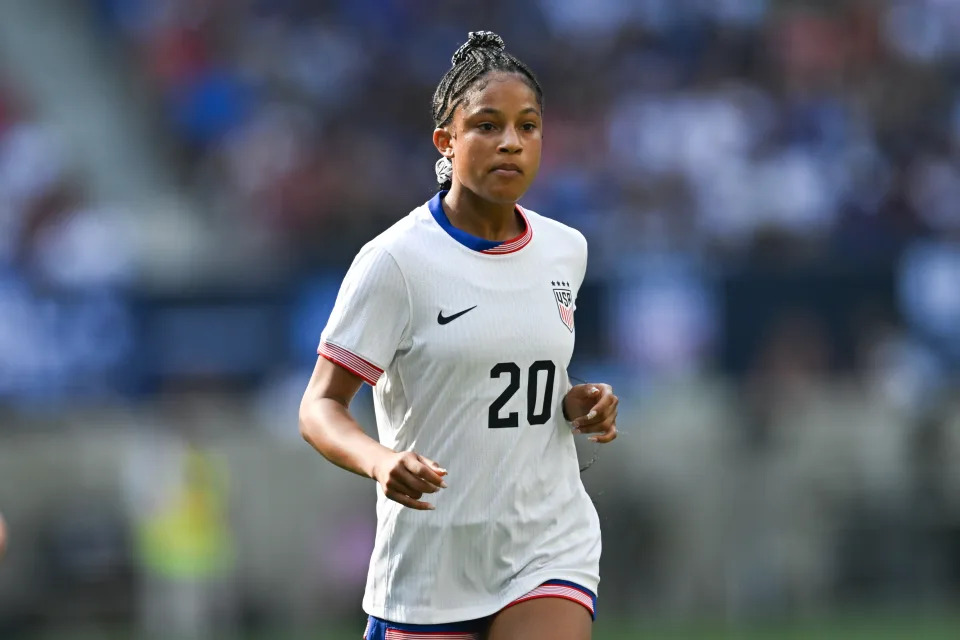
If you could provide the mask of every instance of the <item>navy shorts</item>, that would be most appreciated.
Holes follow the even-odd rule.
[[[475,620],[435,625],[419,625],[394,623],[369,615],[366,629],[363,636],[364,640],[417,640],[429,636],[441,638],[445,640],[478,640],[492,619],[493,615]],[[524,601],[541,598],[559,598],[566,599],[579,603],[590,612],[591,617],[595,620],[597,596],[590,590],[575,583],[562,580],[550,580],[508,604],[504,609]]]

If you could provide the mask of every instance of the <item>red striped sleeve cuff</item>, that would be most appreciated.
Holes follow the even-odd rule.
[[[371,386],[375,386],[383,372],[383,370],[359,356],[339,346],[323,340],[318,347],[318,354],[360,377]]]

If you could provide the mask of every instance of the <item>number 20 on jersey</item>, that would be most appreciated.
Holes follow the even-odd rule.
[[[551,416],[554,385],[556,370],[555,364],[548,360],[541,360],[533,363],[528,369],[526,377],[527,410],[526,415],[528,425],[538,425],[547,423]],[[521,388],[522,371],[519,365],[513,362],[503,362],[495,365],[490,372],[490,378],[499,379],[507,375],[507,386],[489,408],[488,428],[519,428],[519,412],[511,412],[502,416],[502,409]],[[546,373],[540,412],[537,411],[537,401],[540,397],[539,392],[541,373]]]

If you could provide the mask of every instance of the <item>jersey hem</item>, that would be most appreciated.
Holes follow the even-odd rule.
[[[554,580],[563,580],[575,583],[597,594],[599,578],[591,574],[573,572],[569,571],[543,571],[516,581],[510,589],[497,599],[495,604],[483,605],[440,611],[429,609],[414,609],[407,607],[398,607],[394,609],[386,607],[375,609],[368,605],[365,598],[363,609],[368,615],[402,624],[419,625],[434,625],[447,624],[484,618],[495,614],[509,606],[516,600],[532,591],[542,584]]]

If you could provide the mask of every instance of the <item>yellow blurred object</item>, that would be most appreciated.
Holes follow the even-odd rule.
[[[181,482],[170,501],[141,523],[139,529],[139,541],[141,556],[148,567],[158,575],[176,578],[204,578],[216,576],[230,569],[233,559],[233,546],[226,514],[226,489],[225,475],[207,455],[191,446],[183,457]]]

